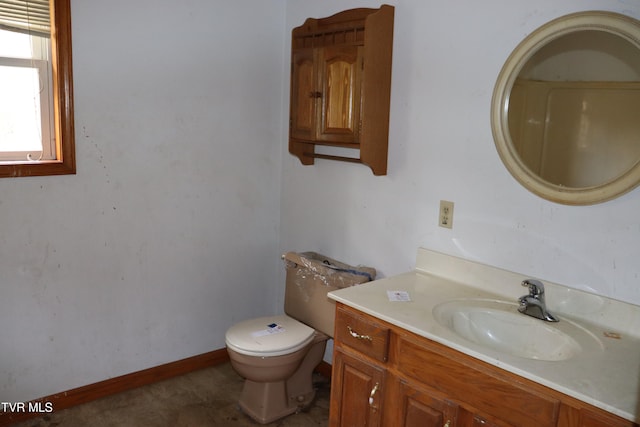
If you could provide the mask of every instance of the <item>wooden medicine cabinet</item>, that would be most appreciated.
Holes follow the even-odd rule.
[[[379,9],[362,8],[347,10],[326,18],[318,19],[308,18],[303,25],[292,29],[289,152],[299,158],[303,165],[313,165],[316,158],[362,163],[370,167],[375,175],[387,175],[387,163],[394,7],[383,4]],[[316,153],[316,145],[340,147],[359,151],[359,158]]]

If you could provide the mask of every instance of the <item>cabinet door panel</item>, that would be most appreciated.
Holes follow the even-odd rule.
[[[403,427],[456,427],[457,405],[440,397],[436,396],[422,388],[416,385],[412,385],[402,382],[401,387],[401,396],[402,400],[401,409],[402,413],[399,418],[401,421],[399,425]]]
[[[309,49],[296,50],[292,54],[292,71],[290,125],[290,137],[305,140],[311,140],[315,139],[315,127],[317,112],[316,108],[320,95],[316,88],[317,83],[316,80],[317,77],[314,64],[313,50]]]
[[[320,68],[322,101],[321,115],[320,119],[321,123],[318,140],[348,143],[358,143],[360,112],[360,95],[361,55],[362,49],[356,46],[348,46],[346,47],[327,47],[321,50]]]
[[[404,372],[419,382],[423,382],[454,400],[466,403],[484,413],[508,423],[522,427],[551,427],[556,425],[560,403],[556,398],[526,388],[500,375],[494,375],[492,369],[478,363],[474,359],[461,357],[457,360],[451,359],[448,354],[441,353],[438,346],[433,345],[426,341],[422,343],[403,338],[398,340],[397,363],[402,366]]]
[[[334,353],[334,372],[332,382],[330,421],[330,427],[344,427],[359,426],[376,427],[380,425],[383,401],[385,373],[383,369],[375,365],[367,363],[347,355],[336,349]]]

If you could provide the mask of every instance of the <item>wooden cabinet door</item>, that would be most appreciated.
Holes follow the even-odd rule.
[[[318,82],[313,49],[299,49],[292,52],[291,86],[290,103],[290,137],[308,141],[315,140],[317,117],[319,111],[317,107],[320,100],[321,94],[317,88]]]
[[[325,47],[319,51],[319,76],[320,86],[318,90],[321,95],[321,106],[317,139],[321,141],[358,144],[359,138],[360,114],[361,98],[362,47],[354,46],[343,46],[339,47]]]
[[[330,410],[330,427],[377,427],[381,425],[382,410],[385,382],[385,369],[375,364],[366,362],[346,354],[336,348],[334,352]]]
[[[397,416],[397,421],[393,421],[393,426],[410,427],[453,427],[457,426],[457,419],[458,405],[441,397],[437,397],[431,392],[422,387],[401,381],[400,388],[400,412]]]

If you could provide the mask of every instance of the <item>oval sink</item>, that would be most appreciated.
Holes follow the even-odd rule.
[[[559,361],[569,359],[582,352],[584,344],[599,344],[597,338],[583,328],[568,320],[562,319],[557,323],[550,323],[517,312],[517,304],[502,301],[477,299],[447,301],[434,307],[433,314],[437,322],[462,338],[482,346],[518,357],[548,361]]]

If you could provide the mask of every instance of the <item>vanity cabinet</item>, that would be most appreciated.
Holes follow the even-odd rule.
[[[321,19],[307,19],[303,25],[292,30],[289,147],[289,152],[298,157],[303,164],[310,165],[318,158],[363,163],[369,166],[375,175],[385,175],[387,167],[388,134],[394,7],[386,5],[378,9],[352,9]],[[327,145],[359,150],[359,157],[347,157],[316,153],[315,145]]]
[[[500,369],[474,358],[361,312],[337,302],[330,416],[330,427],[368,426],[409,427],[638,427],[638,425],[534,382]]]

